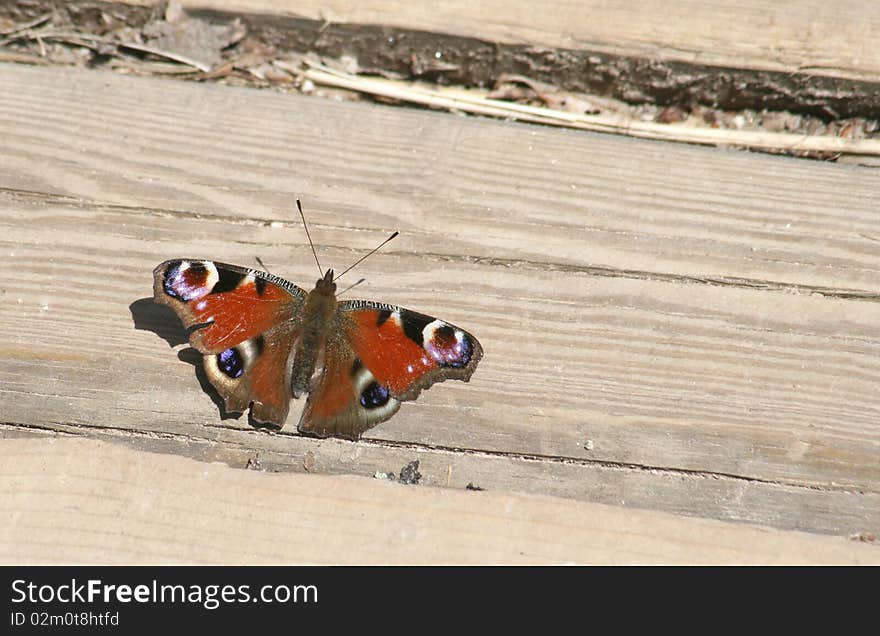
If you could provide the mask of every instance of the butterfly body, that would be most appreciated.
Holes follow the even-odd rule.
[[[176,259],[160,264],[154,271],[154,300],[174,309],[190,332],[190,344],[204,355],[203,366],[210,381],[224,399],[227,410],[241,412],[250,407],[252,420],[281,427],[287,417],[290,399],[309,394],[299,425],[301,431],[321,436],[359,437],[365,430],[392,416],[404,401],[415,399],[422,389],[449,378],[468,381],[483,353],[479,342],[464,330],[429,316],[387,304],[361,300],[337,301],[333,270],[328,270],[309,293],[283,279],[252,269],[197,259]]]
[[[317,281],[315,287],[307,296],[303,306],[300,333],[294,352],[291,385],[294,397],[310,392],[315,372],[319,367],[321,352],[325,350],[329,336],[334,325],[334,318],[338,310],[338,304],[335,296],[336,286],[333,282],[333,270],[328,270],[326,275]]]

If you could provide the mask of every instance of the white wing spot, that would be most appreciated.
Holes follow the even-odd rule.
[[[208,273],[207,279],[205,284],[205,288],[209,293],[219,281],[219,274],[214,263],[207,261],[202,261],[202,265],[204,266]]]

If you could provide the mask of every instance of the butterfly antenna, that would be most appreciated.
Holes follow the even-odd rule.
[[[310,244],[311,249],[315,258],[321,276],[323,277],[324,271],[321,266],[313,243],[311,238],[306,220],[303,211],[301,203],[299,199],[297,199],[296,204],[302,219],[307,237]]]
[[[367,258],[376,252],[386,244],[400,234],[396,231],[375,248],[365,255],[359,259],[341,273],[335,276],[333,280],[335,281],[342,277],[343,275],[351,270]]]
[[[364,282],[366,278],[361,278],[355,283],[346,288],[341,292],[335,295],[338,297],[355,287]]]

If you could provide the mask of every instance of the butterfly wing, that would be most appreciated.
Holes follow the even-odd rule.
[[[299,316],[306,294],[304,290],[276,276],[250,269],[205,260],[175,259],[160,264],[154,271],[154,301],[173,308],[190,332],[189,343],[204,355],[203,364],[209,380],[224,399],[227,411],[243,412],[252,404],[251,416],[258,422],[281,426],[286,418],[291,397],[290,380],[291,364],[290,360],[299,329]]]
[[[314,389],[310,394],[299,425],[301,431],[323,436],[331,435],[356,438],[366,430],[391,417],[399,408],[401,402],[415,399],[422,390],[447,379],[469,380],[482,356],[482,348],[477,339],[462,329],[433,317],[393,306],[365,301],[347,301],[339,304],[336,321],[338,327],[332,331],[326,349],[324,371]]]

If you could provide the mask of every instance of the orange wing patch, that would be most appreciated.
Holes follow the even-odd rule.
[[[423,347],[410,338],[405,332],[398,312],[389,313],[378,310],[359,310],[348,313],[352,323],[347,331],[354,352],[372,373],[376,381],[388,387],[394,395],[400,395],[406,392],[416,380],[439,366]]]
[[[209,294],[193,302],[194,324],[211,323],[207,326],[194,332],[190,340],[192,346],[204,353],[216,353],[267,331],[282,321],[288,320],[293,316],[294,305],[290,303],[290,295],[280,288],[273,286],[266,286],[259,294],[256,282],[252,279],[227,292]]]
[[[335,365],[328,365],[319,385],[310,395],[310,417],[316,420],[330,419],[351,406],[355,399],[355,392],[351,370],[353,360],[338,361]]]
[[[299,331],[289,329],[289,324],[279,326],[263,336],[257,337],[254,341],[260,343],[261,350],[256,353],[246,370],[247,376],[248,394],[253,401],[251,412],[253,419],[259,422],[282,426],[288,414],[291,398],[289,358],[292,350],[291,343],[299,337]]]
[[[174,260],[159,264],[154,273],[154,300],[170,306],[178,313],[186,328],[205,324],[190,335],[190,344],[202,353],[216,354],[267,331],[281,322],[292,319],[305,293],[296,287],[280,287],[264,274],[258,275],[247,269],[206,261]]]

